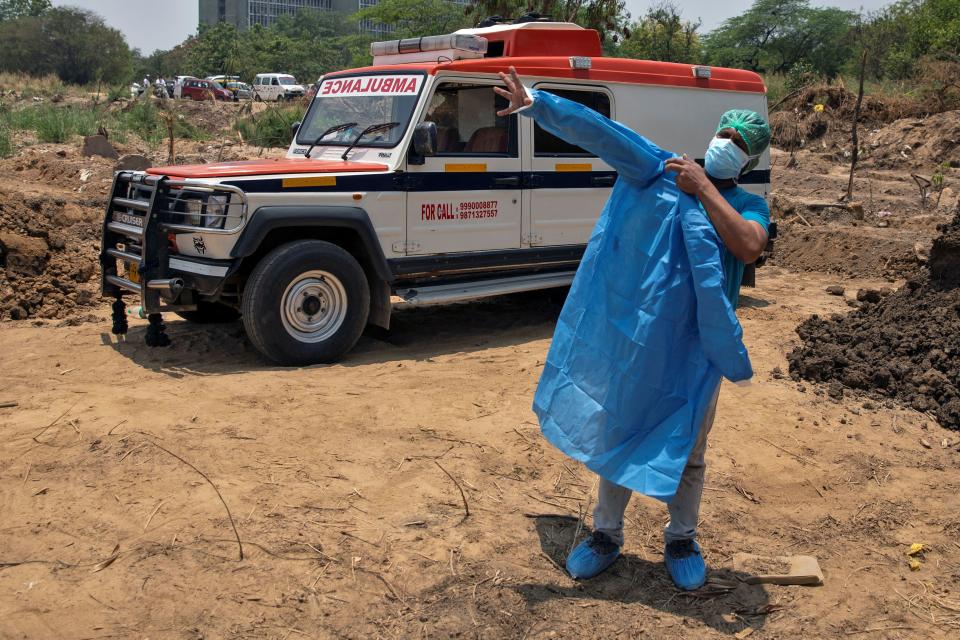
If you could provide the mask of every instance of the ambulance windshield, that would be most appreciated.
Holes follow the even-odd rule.
[[[385,122],[395,122],[400,124],[392,128],[372,131],[357,142],[357,147],[393,147],[399,143],[406,130],[424,82],[424,76],[420,74],[384,74],[329,78],[321,83],[316,96],[298,132],[296,142],[300,145],[321,145],[346,146],[351,144],[363,130],[372,125]],[[321,135],[330,128],[345,123],[356,123],[350,127],[338,129],[318,140]]]

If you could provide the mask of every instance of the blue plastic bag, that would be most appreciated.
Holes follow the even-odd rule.
[[[667,502],[673,498],[708,406],[722,376],[736,382],[752,377],[752,369],[735,312],[725,295],[721,251],[725,251],[714,229],[694,198],[680,191],[672,177],[663,172],[663,162],[673,156],[636,133],[576,103],[542,92],[532,92],[536,102],[523,114],[531,116],[547,131],[596,154],[617,169],[620,177],[594,229],[559,320],[533,404],[545,436],[555,446],[610,481]]]

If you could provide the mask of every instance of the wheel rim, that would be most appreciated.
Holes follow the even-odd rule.
[[[301,274],[288,285],[281,300],[281,318],[286,331],[298,341],[306,343],[316,343],[329,339],[341,326],[346,318],[348,302],[345,288],[339,279],[328,271],[314,270]]]

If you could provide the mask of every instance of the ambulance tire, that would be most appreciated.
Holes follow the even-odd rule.
[[[207,324],[228,323],[236,321],[240,318],[240,311],[230,306],[214,302],[204,301],[198,301],[196,310],[190,311],[179,311],[175,313],[185,320],[197,324]]]
[[[355,258],[339,246],[321,240],[301,240],[282,245],[264,257],[249,276],[243,293],[242,316],[247,335],[258,351],[277,364],[291,366],[335,362],[351,350],[359,339],[367,323],[370,304],[369,284],[362,268]]]

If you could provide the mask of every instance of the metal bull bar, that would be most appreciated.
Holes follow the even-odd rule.
[[[160,315],[162,311],[192,310],[196,305],[180,303],[179,299],[184,287],[184,280],[171,272],[168,233],[175,231],[225,233],[231,229],[210,229],[183,224],[178,218],[185,216],[185,212],[172,210],[170,188],[179,188],[181,192],[195,191],[208,194],[215,191],[228,193],[238,199],[241,210],[240,219],[245,218],[246,206],[243,192],[235,187],[202,185],[168,179],[164,176],[119,171],[115,176],[103,222],[100,258],[102,296],[113,298],[113,333],[119,335],[126,333],[127,325],[123,295],[137,295],[150,322],[146,338],[149,346],[165,346],[169,344]],[[229,203],[221,214],[212,215],[229,218]],[[126,273],[121,274],[118,269],[120,263],[124,263]]]

